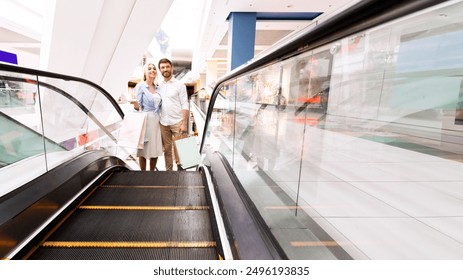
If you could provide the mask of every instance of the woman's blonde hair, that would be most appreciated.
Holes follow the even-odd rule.
[[[148,69],[148,67],[150,64],[154,66],[157,71],[157,67],[156,64],[153,60],[147,60],[144,66],[143,67],[143,81],[146,81],[146,72]]]

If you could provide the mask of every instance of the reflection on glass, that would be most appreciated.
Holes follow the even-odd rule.
[[[63,80],[57,78],[39,77],[7,71],[0,71],[0,174],[4,180],[0,189],[0,196],[20,186],[45,172],[87,150],[103,149],[115,154],[117,130],[122,119],[112,102],[97,88],[82,82]]]
[[[291,259],[390,259],[463,258],[463,251],[453,249],[462,245],[447,241],[448,236],[458,239],[459,233],[448,229],[460,227],[454,216],[458,216],[463,206],[460,198],[463,169],[463,54],[460,47],[463,42],[463,4],[457,1],[369,30],[361,32],[243,75],[223,87],[228,96],[226,109],[218,106],[215,110],[222,120],[225,112],[231,112],[225,121],[217,121],[210,130],[205,142],[215,151],[225,151],[240,182],[286,253]],[[437,243],[414,227],[417,220],[421,226],[432,231],[428,236],[442,236],[438,254],[426,255],[416,248]],[[410,239],[395,246],[384,246],[400,242],[390,236],[391,230],[408,230],[408,236],[419,236],[422,243]],[[428,197],[430,201],[438,203],[442,207],[412,209],[409,205],[420,206],[419,197]],[[446,233],[436,233],[436,228]]]

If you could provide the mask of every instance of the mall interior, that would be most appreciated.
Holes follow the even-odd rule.
[[[49,0],[0,0],[0,213],[0,260],[401,260],[463,260],[463,84],[463,0],[340,0],[318,1],[288,0],[162,0],[91,0],[71,1]],[[189,104],[188,137],[177,141],[182,169],[166,170],[164,157],[159,158],[155,171],[141,171],[136,153],[142,122],[134,88],[142,80],[144,64],[163,58],[172,60],[175,78],[186,86]],[[188,138],[193,146],[182,146]]]

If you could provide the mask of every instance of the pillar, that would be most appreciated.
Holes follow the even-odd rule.
[[[232,12],[229,17],[228,44],[228,70],[230,71],[245,63],[254,57],[256,26],[256,18],[257,14],[254,12]]]

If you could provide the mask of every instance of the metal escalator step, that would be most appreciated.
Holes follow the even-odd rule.
[[[206,192],[200,172],[154,172],[127,171],[114,173],[103,185],[97,188],[48,238],[28,259],[62,259],[109,260],[113,259],[124,260],[176,260],[215,260],[220,259],[214,239],[207,203]]]
[[[125,242],[121,241],[117,242],[105,242],[83,241],[47,241],[40,246],[47,247],[56,247],[73,248],[71,247],[80,248],[142,248],[203,248],[216,247],[216,242],[212,241],[201,241],[203,242],[196,241],[192,242],[178,241],[169,241],[147,242]]]
[[[202,177],[200,172],[189,171],[187,172],[163,171],[148,172],[142,171],[124,171],[122,172],[118,172],[113,174],[105,183],[109,185],[135,185],[144,186],[142,185],[171,186],[173,185],[178,186],[203,185]]]
[[[43,247],[36,251],[29,259],[48,260],[217,260],[219,257],[216,248],[47,248]]]
[[[190,189],[202,189],[206,188],[202,185],[196,186],[168,186],[160,185],[162,186],[154,185],[140,185],[142,186],[134,185],[103,185],[100,187],[107,188],[132,188],[137,189],[135,188],[146,189],[179,189],[183,188]]]
[[[126,210],[130,211],[137,210],[141,210],[162,211],[168,211],[191,210],[208,210],[210,206],[119,206],[97,205],[83,205],[79,207],[79,209],[90,210]]]
[[[207,210],[155,211],[140,210],[136,211],[116,210],[80,210],[63,223],[61,227],[53,234],[43,244],[29,259],[78,259],[95,260],[99,259],[108,260],[114,259],[123,260],[147,260],[151,259],[162,260],[215,260],[219,259],[215,241],[204,241],[213,239]]]
[[[48,241],[79,241],[112,242],[132,242],[181,241],[188,242],[210,240],[214,240],[211,227],[208,210],[155,211],[147,210],[128,211],[124,210],[88,210],[78,209],[75,214],[68,218],[48,239]]]
[[[159,186],[155,187],[151,186],[143,187],[138,186],[134,187],[127,186],[125,187],[120,186],[116,187],[105,186],[103,187],[99,187],[84,203],[84,205],[121,205],[132,206],[136,205],[151,206],[172,206],[193,205],[198,206],[207,204],[205,192],[205,188],[196,186],[194,187],[171,187],[163,188]]]

